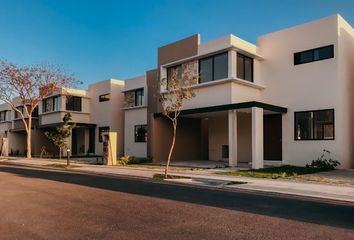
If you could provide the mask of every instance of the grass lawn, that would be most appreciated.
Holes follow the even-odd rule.
[[[322,170],[318,169],[298,166],[284,165],[284,166],[265,168],[260,169],[244,170],[238,170],[223,172],[214,172],[214,174],[233,176],[258,177],[256,178],[272,178],[270,179],[284,178],[295,177],[299,175],[308,174],[319,172]]]
[[[53,163],[55,164],[49,164],[45,165],[45,166],[57,168],[66,169],[72,168],[76,168],[81,167],[76,165],[71,165],[67,166],[66,164],[57,164]]]

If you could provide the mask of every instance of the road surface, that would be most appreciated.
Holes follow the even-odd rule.
[[[354,205],[348,204],[261,193],[228,191],[194,187],[126,177],[108,177],[68,172],[0,164],[0,239],[147,239],[151,240],[168,239],[263,239],[354,239]]]

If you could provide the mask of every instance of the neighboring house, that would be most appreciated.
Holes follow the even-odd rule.
[[[169,149],[171,138],[171,123],[162,116],[161,105],[158,101],[158,93],[165,90],[156,87],[160,78],[169,78],[169,73],[175,70],[182,75],[188,65],[200,77],[193,87],[197,96],[186,103],[179,121],[176,146],[172,160],[227,160],[232,167],[241,163],[251,163],[253,168],[263,167],[265,163],[303,165],[318,157],[324,148],[330,150],[334,158],[340,160],[342,168],[354,167],[354,35],[352,27],[338,14],[326,18],[269,34],[259,38],[257,46],[232,35],[200,44],[200,35],[195,35],[165,46],[158,49],[157,69],[147,72],[148,104],[148,155],[153,156],[156,161],[165,161]]]
[[[47,152],[58,154],[58,149],[45,137],[44,132],[53,129],[63,123],[62,119],[66,113],[71,113],[72,121],[76,126],[72,131],[72,136],[66,140],[73,156],[102,155],[103,149],[101,137],[101,132],[113,131],[117,133],[117,155],[123,155],[124,137],[124,130],[123,101],[124,95],[122,92],[124,85],[124,81],[110,79],[89,85],[89,90],[69,89],[62,89],[46,97],[39,105],[33,116],[32,145],[32,154],[36,156],[40,155],[44,147]],[[9,153],[17,154],[18,153],[23,154],[26,149],[26,135],[21,118],[18,113],[9,108],[6,103],[0,106],[0,136],[8,137]],[[22,109],[22,105],[17,107]]]
[[[259,38],[256,45],[232,35],[201,43],[199,34],[169,44],[158,49],[157,68],[146,72],[146,75],[124,81],[108,80],[92,84],[87,91],[83,90],[68,89],[50,96],[39,105],[38,118],[35,122],[34,130],[40,129],[34,136],[35,146],[46,145],[42,131],[60,124],[65,113],[70,111],[77,126],[69,140],[73,155],[102,154],[101,133],[110,131],[118,133],[117,156],[126,155],[138,157],[153,157],[154,161],[161,162],[166,160],[172,138],[172,124],[164,117],[159,97],[164,90],[159,83],[161,78],[169,78],[172,72],[177,71],[182,78],[186,69],[192,69],[192,74],[200,78],[192,85],[197,96],[186,103],[179,118],[176,144],[172,161],[205,160],[229,162],[230,167],[248,163],[254,168],[259,168],[265,165],[280,164],[305,165],[318,157],[324,148],[331,151],[333,158],[339,160],[342,168],[354,168],[354,30],[339,14],[269,34]],[[14,113],[3,103],[0,107],[0,137],[8,136],[11,148],[24,147],[23,130]]]

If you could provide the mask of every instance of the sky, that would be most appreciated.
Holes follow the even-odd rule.
[[[354,0],[252,0],[239,1],[235,0],[153,0],[147,1],[133,0],[129,1],[91,0],[1,0],[0,11],[0,58],[21,65],[44,64],[51,64],[58,65],[68,72],[73,72],[79,80],[84,82],[85,87],[90,83],[111,78],[123,80],[142,75],[148,70],[156,67],[157,55],[157,48],[186,37],[200,32],[202,43],[228,34],[233,34],[255,44],[259,36],[282,29],[335,14],[339,13],[354,27]]]

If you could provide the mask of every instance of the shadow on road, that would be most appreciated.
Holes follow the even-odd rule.
[[[263,215],[324,225],[343,228],[354,229],[354,206],[346,205],[339,205],[328,203],[308,200],[296,199],[284,196],[271,196],[257,193],[231,192],[226,191],[171,184],[167,184],[136,179],[131,179],[123,177],[113,178],[91,175],[80,173],[74,173],[22,167],[7,165],[0,165],[0,172],[5,172],[15,174],[24,177],[37,178],[73,184],[114,191],[141,195],[158,198],[203,205]]]

